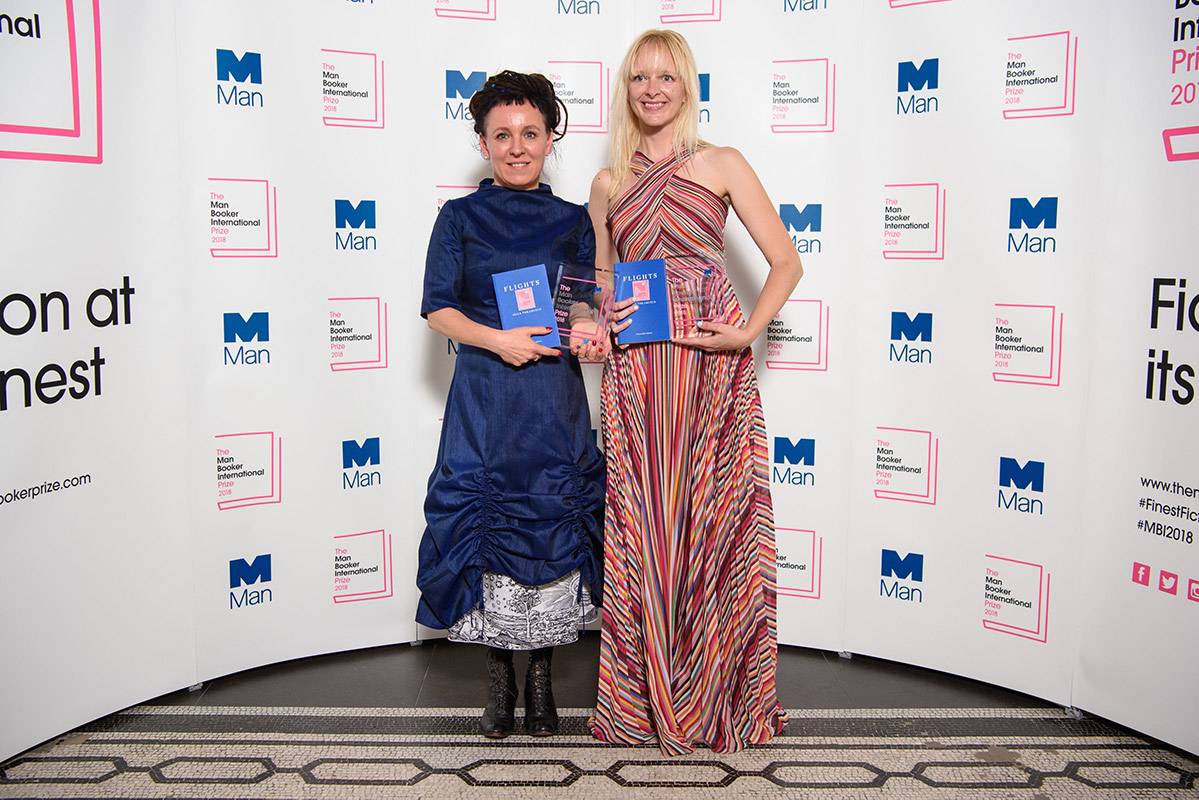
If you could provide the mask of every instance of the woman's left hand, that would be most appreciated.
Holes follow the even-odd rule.
[[[607,341],[599,336],[596,324],[593,320],[582,318],[572,323],[571,327],[570,348],[571,352],[583,361],[593,362],[602,361],[607,357],[609,348]]]
[[[708,352],[729,351],[739,351],[750,345],[753,340],[744,328],[717,322],[696,322],[697,327],[705,333],[696,336],[673,338],[673,342],[679,345],[697,348]]]

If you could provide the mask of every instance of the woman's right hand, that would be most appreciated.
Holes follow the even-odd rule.
[[[623,349],[628,345],[616,341],[615,336],[630,326],[632,321],[628,318],[639,308],[634,302],[634,298],[630,297],[613,303],[611,309],[611,331],[615,345]]]
[[[559,357],[561,353],[558,349],[545,346],[535,341],[530,337],[548,333],[552,329],[542,326],[528,326],[504,330],[496,330],[489,349],[499,355],[506,364],[519,367],[532,361],[537,361],[543,356]]]

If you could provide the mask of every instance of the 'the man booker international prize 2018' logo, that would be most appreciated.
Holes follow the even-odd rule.
[[[360,443],[355,440],[346,440],[342,442],[342,486],[344,490],[363,488],[380,485],[382,481],[381,472],[377,469],[367,469],[367,467],[380,466],[380,437],[368,437]]]
[[[815,464],[815,438],[802,438],[796,441],[784,436],[775,436],[773,440],[773,463],[771,469],[771,483],[789,486],[812,486],[815,482],[815,476],[811,469]]]
[[[1021,304],[998,304],[994,305],[994,364],[993,379],[998,382],[1057,387],[1061,385],[1062,332],[1064,317],[1054,305]]]
[[[222,511],[258,505],[279,504],[282,500],[282,438],[270,430],[216,435],[217,445],[215,454],[217,506]]]
[[[334,536],[332,601],[336,604],[374,600],[392,597],[394,593],[392,558],[392,538],[383,529]]]
[[[278,257],[277,189],[267,179],[241,178],[209,178],[208,183],[208,201],[206,211],[206,222],[209,232],[210,255],[214,258],[237,259],[273,259]]]
[[[720,22],[722,18],[722,12],[723,0],[658,0],[660,8],[660,21],[663,25],[703,22]]]
[[[262,58],[260,53],[248,51],[239,56],[233,51],[226,49],[216,49],[216,105],[231,106],[245,108],[260,108],[264,106],[263,92],[259,89],[246,88],[247,85],[261,87],[263,81]]]
[[[1007,250],[1011,253],[1056,253],[1057,241],[1052,235],[1035,235],[1030,231],[1040,229],[1047,230],[1056,230],[1058,223],[1058,197],[1042,197],[1034,203],[1028,197],[1012,197],[1009,206],[1009,232],[1007,238]]]
[[[771,132],[778,134],[803,133],[830,133],[836,130],[836,65],[828,58],[805,58],[801,59],[776,59],[771,63]]]
[[[1003,117],[1008,120],[1047,117],[1069,116],[1075,114],[1078,38],[1067,30],[1008,38],[1005,67],[1005,86],[1003,98]]]
[[[922,347],[911,343],[920,342],[931,345],[933,338],[932,332],[933,316],[931,312],[921,312],[911,315],[902,311],[891,311],[890,338],[888,357],[889,362],[908,364],[931,364],[933,360],[933,350],[927,346]]]
[[[334,199],[335,230],[335,250],[359,252],[378,250],[377,235],[366,233],[355,233],[356,230],[375,230],[377,223],[375,200],[361,200],[356,203],[348,199]]]
[[[244,559],[229,560],[229,610],[265,604],[273,601],[272,588],[261,585],[272,582],[272,566],[271,553],[258,555],[248,562]],[[253,588],[256,584],[259,588]]]
[[[923,554],[912,552],[902,556],[897,550],[881,549],[881,576],[879,584],[879,596],[919,604],[923,602],[923,593],[921,587],[912,584],[923,583],[924,559]]]
[[[945,234],[947,207],[947,192],[938,181],[917,183],[889,184],[884,186],[883,258],[891,260],[945,260]]]
[[[822,562],[823,540],[814,530],[790,528],[779,526],[776,531],[777,592],[779,596],[819,600],[822,594]]]
[[[265,347],[246,347],[246,344],[256,342],[261,345],[270,341],[269,332],[269,312],[253,312],[247,316],[235,312],[225,313],[223,317],[223,338],[225,345],[223,349],[223,364],[227,366],[257,366],[270,364],[270,350]]]
[[[385,110],[384,63],[377,53],[330,49],[321,49],[321,82],[322,123],[329,127],[384,129],[386,123]]]
[[[898,62],[897,79],[896,114],[901,116],[908,115],[920,115],[937,112],[939,108],[939,100],[937,92],[939,88],[939,58],[926,58],[918,65],[913,61]]]
[[[103,116],[101,68],[101,33],[99,0],[62,0],[58,2],[24,3],[15,10],[10,2],[0,12],[0,72],[5,78],[0,108],[0,159],[32,160],[92,164],[103,162]]]
[[[498,0],[432,0],[435,14],[438,18],[480,21],[495,21],[497,17],[497,10]]]
[[[997,507],[1002,510],[1010,510],[1018,513],[1044,515],[1044,503],[1041,498],[1031,496],[1027,493],[1043,494],[1045,466],[1044,462],[1031,460],[1022,465],[1016,459],[1004,456],[999,458],[999,483]]]
[[[823,372],[828,370],[829,322],[830,310],[823,300],[811,299],[791,299],[786,302],[776,317],[767,325],[767,369]]]
[[[469,100],[473,94],[483,88],[487,77],[486,72],[477,70],[466,73],[457,70],[447,69],[443,72],[445,76],[445,120],[472,120],[468,106]]]
[[[984,597],[982,623],[985,629],[1043,643],[1047,642],[1051,575],[1042,564],[990,554],[985,555],[983,593]]]
[[[388,320],[388,306],[377,296],[362,297],[332,297],[327,299],[330,304],[329,317],[330,366],[334,372],[388,368],[389,363]]]
[[[798,253],[803,254],[818,254],[822,252],[822,240],[819,235],[822,231],[822,203],[808,203],[801,208],[795,204],[780,204],[779,215]]]
[[[939,440],[931,431],[894,427],[878,426],[876,430],[874,483],[874,495],[877,499],[901,501],[927,505],[936,505],[939,461]]]
[[[568,108],[570,127],[573,132],[607,134],[609,127],[609,97],[610,71],[601,60],[571,60],[559,59],[547,61],[544,73],[554,86],[556,95]]]

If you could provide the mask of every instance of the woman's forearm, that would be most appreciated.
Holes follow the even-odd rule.
[[[751,336],[751,340],[756,340],[764,331],[790,297],[803,273],[802,267],[797,254],[792,254],[792,257],[782,259],[776,264],[772,264],[767,278],[757,299],[752,313],[745,329]]]
[[[495,336],[499,331],[471,320],[456,308],[443,308],[428,314],[427,321],[431,329],[459,343],[483,348],[494,351]]]

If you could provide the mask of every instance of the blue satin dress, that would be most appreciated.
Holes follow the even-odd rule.
[[[489,350],[460,344],[447,402],[436,463],[430,477],[424,510],[427,524],[420,544],[417,583],[421,593],[416,621],[431,628],[448,629],[484,604],[484,573],[506,576],[524,587],[538,587],[578,575],[578,602],[600,605],[605,462],[593,435],[579,361],[568,352],[513,368]],[[544,262],[552,280],[559,262],[594,266],[594,234],[586,209],[556,197],[545,183],[528,192],[504,188],[487,179],[471,195],[445,203],[430,235],[421,314],[454,307],[475,322],[500,329],[492,274]]]

